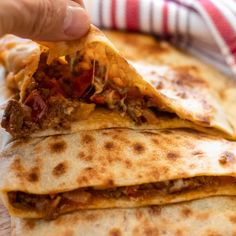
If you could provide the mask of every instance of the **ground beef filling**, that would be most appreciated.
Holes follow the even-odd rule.
[[[6,130],[14,136],[25,136],[35,131],[49,128],[58,129],[69,129],[71,122],[79,119],[81,112],[81,105],[87,104],[86,110],[92,111],[96,106],[104,106],[110,109],[119,111],[122,115],[127,114],[137,125],[154,119],[159,114],[147,109],[153,106],[149,98],[141,94],[138,88],[134,87],[129,87],[118,77],[107,79],[107,72],[106,68],[98,65],[98,63],[80,61],[79,59],[73,61],[69,58],[65,61],[55,61],[48,66],[46,62],[47,56],[43,54],[41,57],[38,69],[33,76],[33,80],[25,92],[25,97],[21,103],[17,100],[12,100],[8,102],[1,124]]]
[[[198,177],[182,179],[138,185],[124,187],[108,188],[109,189],[101,188],[95,188],[89,187],[62,193],[47,195],[40,195],[30,194],[18,191],[10,192],[8,194],[9,200],[14,208],[38,212],[50,218],[56,216],[61,213],[77,209],[82,209],[90,205],[97,199],[118,199],[137,200],[141,200],[146,197],[155,196],[155,194],[169,195],[181,193],[197,189],[197,188],[205,186],[212,186],[216,187],[221,185],[236,184],[236,179],[232,177],[212,177],[204,176],[202,177]]]
[[[57,61],[53,62],[51,65],[47,65],[46,61],[47,57],[43,54],[40,61],[38,69],[33,76],[33,80],[25,92],[25,96],[22,102],[15,100],[10,100],[7,105],[1,124],[8,132],[15,136],[24,136],[38,130],[42,130],[47,128],[62,129],[70,129],[70,123],[79,115],[76,113],[81,113],[81,106],[87,111],[92,111],[94,108],[94,104],[88,103],[85,108],[85,103],[80,97],[85,90],[91,85],[92,73],[91,69],[81,71],[78,75],[72,72],[69,64],[64,63]]]

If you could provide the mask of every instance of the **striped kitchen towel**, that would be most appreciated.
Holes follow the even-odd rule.
[[[170,41],[175,44],[186,49],[191,53],[212,64],[231,77],[236,79],[236,0],[84,0],[86,7],[90,14],[93,23],[99,27],[135,31],[139,31],[158,35]]]

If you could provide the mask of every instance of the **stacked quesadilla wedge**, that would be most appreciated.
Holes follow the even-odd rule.
[[[235,122],[232,118],[233,111],[228,112],[229,107],[223,102],[223,96],[217,86],[210,83],[213,77],[197,63],[187,59],[171,47],[144,40],[145,36],[135,36],[135,42],[129,34],[114,34],[121,49],[125,44],[125,58],[99,30],[92,26],[90,32],[79,41],[54,43],[38,43],[9,36],[2,39],[0,56],[6,70],[5,84],[15,92],[15,96],[6,102],[1,124],[14,138],[0,154],[0,196],[12,217],[12,235],[94,235],[94,231],[100,235],[119,235],[123,232],[127,235],[159,235],[166,231],[169,235],[178,234],[180,225],[177,221],[179,211],[187,217],[182,223],[185,234],[192,234],[199,227],[203,235],[213,233],[231,233],[235,229],[233,225],[236,189],[236,159]],[[198,220],[190,220],[190,216],[205,216],[207,211],[211,228],[205,222],[200,224]],[[155,209],[162,209],[163,217],[154,216]],[[216,219],[220,221],[225,228],[211,222]],[[111,229],[108,224],[115,225]]]
[[[236,197],[212,197],[210,198],[197,200],[183,203],[164,206],[155,206],[143,208],[129,209],[115,209],[79,211],[61,216],[54,220],[50,221],[44,220],[26,219],[12,218],[12,236],[39,236],[43,235],[47,236],[58,235],[56,236],[73,235],[77,236],[84,235],[92,236],[95,235],[116,235],[135,236],[152,235],[154,236],[163,235],[171,236],[176,235],[191,236],[226,235],[233,235],[235,232],[236,206]]]
[[[160,130],[138,131],[127,129],[110,129],[106,130],[83,131],[73,134],[36,138],[28,141],[20,140],[11,143],[1,155],[1,168],[0,187],[2,198],[11,215],[27,218],[52,218],[64,213],[81,209],[95,209],[123,207],[137,207],[141,206],[167,204],[218,195],[236,195],[236,143],[213,137],[193,131],[171,130]]]
[[[7,102],[1,124],[13,137],[30,136],[45,136],[54,134],[71,133],[81,130],[118,127],[123,128],[146,129],[177,128],[185,127],[203,131],[207,133],[218,134],[229,139],[236,139],[235,131],[228,119],[219,100],[207,83],[193,71],[184,72],[180,69],[168,66],[146,65],[145,58],[133,64],[125,59],[99,30],[92,26],[90,31],[81,41],[53,43],[44,43],[40,45],[34,42],[10,36],[3,38],[1,44],[1,57],[7,71],[7,82],[8,86],[18,91],[18,96]]]

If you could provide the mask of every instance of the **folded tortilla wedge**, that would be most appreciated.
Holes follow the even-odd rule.
[[[173,204],[165,206],[155,206],[143,208],[131,209],[118,209],[96,210],[79,211],[61,216],[54,220],[49,221],[45,220],[26,219],[14,218],[11,219],[11,228],[12,236],[26,236],[30,235],[39,236],[62,236],[66,235],[81,236],[91,236],[95,235],[108,236],[122,235],[129,236],[156,236],[161,235],[171,236],[175,235],[190,236],[229,235],[234,235],[235,231],[236,211],[236,197],[213,197],[179,204]]]
[[[101,32],[92,25],[89,33],[79,41],[51,43],[38,43],[28,40],[17,38],[13,36],[7,36],[1,40],[0,45],[1,52],[0,57],[7,71],[6,81],[9,87],[18,91],[18,95],[7,103],[1,125],[15,137],[31,135],[36,136],[44,136],[54,134],[71,133],[82,130],[117,127],[143,129],[180,128],[191,128],[209,133],[218,134],[230,139],[236,138],[235,131],[228,119],[221,104],[208,84],[194,69],[190,70],[168,65],[156,65],[154,61],[144,59],[133,62],[124,58],[121,54]],[[158,43],[152,48],[155,49],[159,47]]]
[[[52,218],[64,213],[80,209],[91,209],[123,207],[132,207],[167,204],[218,195],[236,195],[236,143],[219,138],[192,131],[176,130],[160,130],[138,131],[126,129],[108,129],[106,130],[82,131],[78,133],[15,141],[8,145],[1,154],[0,167],[0,191],[3,202],[11,215],[26,218]]]

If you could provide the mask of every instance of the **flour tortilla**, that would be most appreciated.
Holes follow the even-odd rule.
[[[39,236],[43,235],[48,236],[59,236],[70,235],[77,236],[84,235],[82,236],[99,235],[103,236],[112,235],[126,236],[161,235],[168,235],[166,236],[179,235],[186,236],[191,235],[196,236],[200,235],[204,236],[215,235],[232,235],[235,233],[236,209],[236,197],[213,197],[179,204],[174,204],[166,206],[155,206],[143,208],[131,209],[118,209],[96,210],[79,211],[70,214],[64,215],[52,221],[14,218],[11,219],[12,229],[12,236],[29,235]]]
[[[125,50],[118,51],[108,39],[95,27],[91,25],[91,30],[85,37],[78,41],[53,43],[48,43],[44,42],[40,45],[29,40],[24,40],[11,36],[2,39],[2,50],[1,57],[5,66],[9,72],[7,76],[7,82],[9,87],[20,90],[20,101],[23,101],[26,94],[27,89],[32,82],[32,78],[38,66],[41,53],[48,53],[48,64],[69,54],[72,58],[77,51],[88,60],[94,60],[99,62],[99,66],[104,66],[109,69],[108,79],[119,77],[129,87],[136,87],[144,95],[150,98],[157,108],[165,113],[156,115],[145,123],[138,125],[127,115],[122,114],[113,110],[108,123],[106,118],[99,123],[94,118],[94,122],[90,122],[90,116],[83,118],[71,123],[71,127],[66,129],[50,129],[50,127],[43,130],[39,129],[29,135],[38,137],[53,134],[72,133],[82,130],[89,130],[107,127],[105,128],[119,127],[124,128],[147,129],[178,128],[180,127],[191,128],[208,133],[217,134],[229,139],[234,139],[236,136],[235,129],[224,109],[215,91],[208,82],[204,79],[204,73],[199,73],[199,65],[186,66],[170,65],[163,63],[157,63],[156,56],[162,58],[163,54],[168,58],[176,57],[176,50],[168,45],[165,50],[160,49],[160,43],[151,41],[151,36],[147,42],[145,42],[142,35],[137,36],[137,41],[134,42],[135,50],[130,44],[126,43]],[[117,44],[128,41],[132,34],[119,34],[114,33],[112,40]],[[91,117],[103,117],[103,109],[96,109],[90,113]],[[179,53],[180,60],[177,61],[181,64],[184,63],[189,64],[183,53]],[[151,48],[153,51],[148,58],[145,53]],[[176,116],[167,116],[170,114],[176,114]],[[125,57],[121,56],[126,53]]]
[[[1,155],[0,189],[2,198],[11,215],[26,218],[54,217],[67,212],[80,209],[89,209],[123,207],[134,207],[150,205],[160,205],[219,195],[236,195],[236,144],[226,140],[192,131],[177,130],[145,131],[137,131],[126,129],[110,129],[106,130],[85,131],[80,133],[25,140],[19,140],[8,145]],[[31,207],[22,207],[22,202],[19,198],[29,199],[29,194],[35,194],[30,197],[35,202],[42,202],[50,196],[49,205],[39,205]],[[141,186],[142,192],[136,192],[135,185],[150,184]],[[43,200],[38,199],[43,195]],[[19,197],[18,191],[22,192]]]

